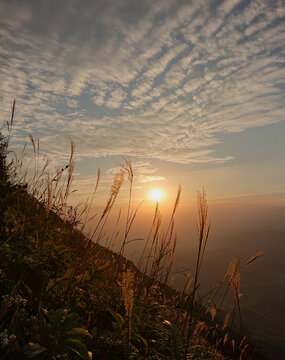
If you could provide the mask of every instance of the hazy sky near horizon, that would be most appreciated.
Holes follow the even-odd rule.
[[[30,133],[40,140],[42,152],[52,156],[58,166],[64,166],[68,155],[70,137],[75,141],[77,161],[76,170],[79,192],[84,196],[89,194],[94,184],[97,167],[102,167],[105,184],[112,178],[115,170],[125,157],[133,161],[138,197],[144,197],[148,188],[159,187],[174,195],[176,186],[181,182],[186,194],[195,192],[196,188],[204,185],[212,199],[241,195],[279,193],[284,191],[285,168],[284,163],[285,140],[285,6],[283,0],[226,0],[222,1],[202,0],[187,1],[179,0],[119,0],[115,1],[43,0],[24,1],[16,0],[0,0],[0,119],[2,124],[8,119],[13,98],[18,100],[12,140],[14,147],[20,149]]]

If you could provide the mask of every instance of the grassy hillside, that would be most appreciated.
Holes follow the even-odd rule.
[[[167,286],[175,251],[174,216],[179,200],[180,192],[178,192],[168,232],[162,235],[159,230],[161,221],[158,211],[153,222],[145,251],[137,268],[123,256],[135,213],[128,212],[127,224],[120,252],[116,254],[99,245],[99,240],[123,180],[123,169],[132,188],[132,165],[127,162],[124,168],[116,175],[106,207],[98,218],[97,227],[88,239],[79,229],[84,229],[84,221],[79,225],[80,220],[87,218],[90,206],[86,205],[82,214],[78,214],[78,210],[66,205],[72,179],[73,161],[73,147],[69,164],[53,177],[46,176],[45,170],[41,170],[30,180],[22,176],[19,161],[7,162],[8,140],[1,136],[0,169],[0,231],[1,235],[0,250],[0,359],[95,359],[99,360],[126,359],[261,359],[244,336],[236,334],[232,329],[229,314],[219,313],[213,304],[198,302],[199,275],[209,231],[207,220],[207,204],[205,194],[201,192],[198,197],[200,221],[199,225],[196,266],[196,272],[192,280],[189,276],[182,292],[178,293]],[[234,263],[223,281],[238,292],[238,264]],[[30,137],[35,150],[35,142]],[[217,321],[218,314],[222,321]]]

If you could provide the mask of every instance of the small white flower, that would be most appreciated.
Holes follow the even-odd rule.
[[[15,334],[11,334],[9,337],[9,341],[12,342],[16,339],[16,335]]]
[[[5,338],[3,338],[1,342],[2,346],[6,346],[9,345],[9,340],[6,336]]]

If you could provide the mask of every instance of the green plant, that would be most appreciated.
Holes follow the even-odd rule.
[[[65,309],[59,309],[55,310],[51,310],[47,312],[43,311],[40,317],[39,323],[35,330],[35,337],[34,335],[35,342],[29,342],[24,348],[24,354],[30,359],[34,358],[40,355],[46,359],[54,359],[59,356],[68,354],[71,351],[77,354],[81,358],[85,360],[89,360],[91,355],[82,341],[82,338],[91,338],[91,336],[87,330],[79,326],[78,318],[78,314],[70,313]]]

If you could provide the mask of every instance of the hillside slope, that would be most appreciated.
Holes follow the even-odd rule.
[[[7,142],[2,138],[0,165],[0,291],[1,295],[0,314],[0,359],[7,359],[107,359],[230,359],[259,359],[244,337],[232,334],[227,325],[216,321],[213,312],[207,314],[202,304],[194,303],[193,313],[188,310],[191,297],[187,292],[177,293],[158,280],[166,269],[162,266],[165,254],[161,250],[153,260],[152,267],[149,274],[139,272],[131,262],[87,239],[75,226],[79,222],[72,208],[68,208],[64,221],[61,216],[64,209],[51,206],[49,183],[46,188],[47,196],[44,200],[39,200],[29,193],[29,185],[17,182],[14,167],[6,162],[7,152]],[[189,337],[189,346],[185,352],[186,333]]]

